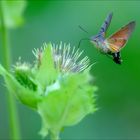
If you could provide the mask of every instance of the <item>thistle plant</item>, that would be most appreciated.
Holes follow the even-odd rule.
[[[44,137],[49,134],[52,140],[59,140],[59,135],[62,129],[67,126],[71,126],[76,124],[80,122],[85,116],[92,113],[96,111],[95,100],[95,92],[97,88],[91,84],[92,77],[89,73],[91,66],[90,62],[88,57],[82,57],[83,52],[75,48],[70,46],[70,44],[65,44],[61,43],[57,45],[49,43],[50,44],[44,44],[42,48],[32,50],[35,57],[35,60],[33,64],[26,63],[19,60],[9,73],[1,64],[0,66],[0,73],[4,78],[7,87],[9,91],[15,95],[20,102],[29,107],[35,110],[40,116],[42,120],[42,127],[39,133]]]

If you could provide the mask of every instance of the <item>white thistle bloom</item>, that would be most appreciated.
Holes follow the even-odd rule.
[[[27,71],[28,70],[32,67],[31,66],[29,63],[25,62],[22,63],[21,61],[21,57],[19,57],[19,59],[16,64],[16,65],[13,66],[14,69],[19,70]]]
[[[79,72],[83,71],[90,66],[90,62],[88,57],[87,56],[83,58],[82,57],[83,51],[80,51],[78,48],[77,51],[75,47],[71,47],[70,44],[67,44],[63,43],[65,44],[60,43],[59,45],[52,44],[52,53],[54,61],[55,68],[59,70],[63,73],[63,72],[67,73],[65,72],[71,72],[76,73],[74,72]],[[43,45],[45,46],[39,49],[35,49],[32,51],[34,55],[37,59],[38,60],[38,64],[39,66],[41,62],[40,62],[42,55],[43,52],[47,45],[45,44]]]

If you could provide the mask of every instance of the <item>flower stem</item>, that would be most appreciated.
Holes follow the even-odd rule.
[[[19,126],[17,112],[16,103],[14,98],[12,94],[7,94],[8,109],[9,115],[9,119],[10,131],[11,129],[10,133],[11,133],[10,139],[16,139],[20,140],[20,137]],[[9,71],[11,62],[10,51],[8,39],[8,30],[5,23],[4,11],[3,8],[4,8],[3,5],[2,0],[0,3],[0,15],[1,27],[2,41],[3,45],[2,45],[4,65],[7,70]]]
[[[51,132],[51,136],[50,134],[51,140],[60,140],[59,136],[59,132],[55,132],[57,131],[53,132],[55,131]]]

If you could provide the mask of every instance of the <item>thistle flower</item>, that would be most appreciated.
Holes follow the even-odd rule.
[[[61,70],[59,71],[63,73],[70,72],[74,72],[72,73],[80,72],[84,70],[88,67],[89,67],[90,63],[89,62],[89,58],[87,56],[83,58],[80,61],[80,57],[83,53],[83,50],[81,53],[78,48],[77,51],[75,47],[71,48],[69,43],[67,46],[65,43],[63,47],[62,41],[59,45],[57,45],[53,44],[52,46],[52,50],[54,65],[56,69]],[[32,51],[35,56],[36,57],[38,62],[38,66],[40,65],[41,61],[42,54],[47,46],[48,45],[44,44],[44,47],[39,49],[35,49]]]
[[[51,134],[52,139],[59,139],[59,133],[63,127],[74,125],[81,121],[86,115],[92,113],[96,110],[94,93],[97,88],[89,83],[91,77],[89,73],[90,67],[90,62],[87,56],[82,59],[82,52],[81,52],[75,48],[71,48],[69,43],[68,45],[60,43],[59,45],[46,44],[40,49],[34,49],[33,52],[36,58],[35,63],[31,65],[32,64],[18,62],[13,68],[13,72],[9,73],[0,65],[0,74],[4,77],[7,87],[17,98],[19,100],[24,104],[38,112],[42,119],[42,128],[40,132],[41,136],[47,136],[48,133],[52,133]]]

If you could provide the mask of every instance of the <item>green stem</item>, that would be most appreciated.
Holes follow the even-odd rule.
[[[10,93],[8,94],[7,95],[8,108],[9,116],[9,122],[10,128],[11,132],[10,130],[11,135],[10,139],[17,139],[19,140],[20,138],[19,126],[17,112],[16,104],[15,99],[14,99],[12,94]],[[10,51],[8,39],[8,30],[5,24],[4,9],[2,1],[0,3],[0,16],[1,26],[2,40],[3,46],[2,44],[3,54],[4,64],[5,68],[9,71],[11,62]]]
[[[50,134],[51,140],[60,140],[59,136],[59,132],[53,132],[55,131],[51,132],[51,136]]]

